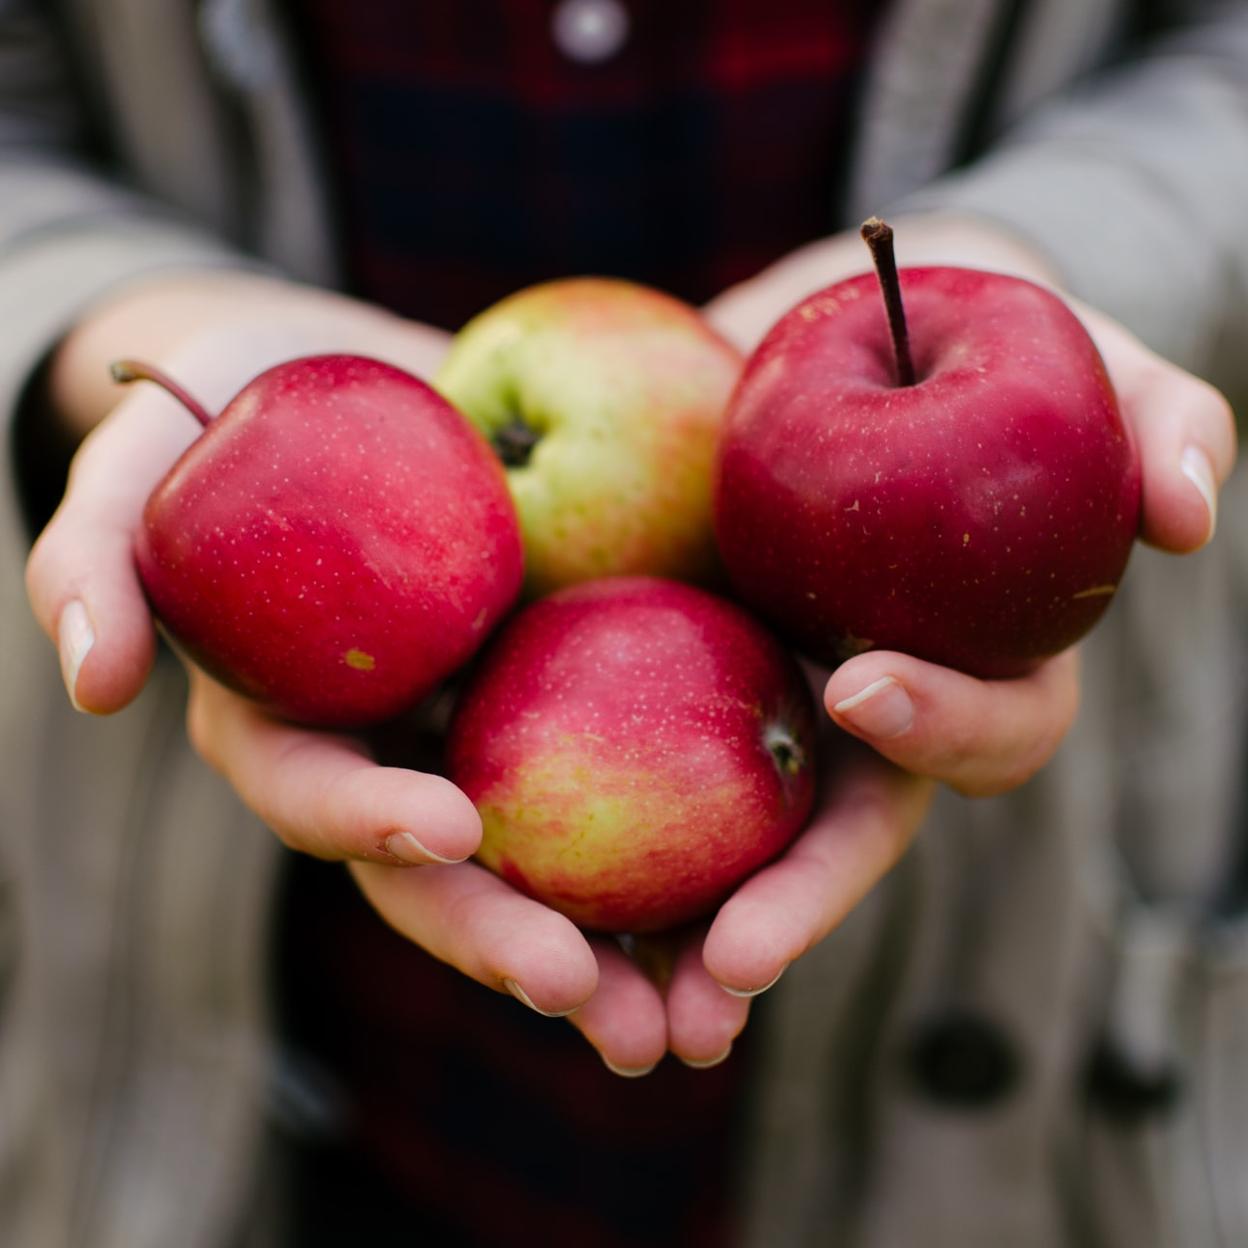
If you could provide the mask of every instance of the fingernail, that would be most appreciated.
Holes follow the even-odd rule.
[[[839,702],[832,708],[835,715],[845,720],[863,735],[882,740],[894,738],[906,732],[913,725],[914,709],[908,693],[894,677],[886,676],[873,682],[854,695]]]
[[[733,988],[726,985],[721,985],[725,992],[740,998],[750,998],[758,996],[772,988],[783,975],[787,968],[786,963],[769,982],[757,988],[746,990]]]
[[[702,1059],[680,1058],[684,1065],[693,1069],[700,1070],[710,1069],[724,1062],[732,1051],[731,1043],[723,1052],[716,1056],[708,1059]]]
[[[621,1077],[630,1079],[645,1076],[655,1069],[657,1062],[643,1067],[635,1068],[620,1067],[614,1064],[603,1055],[602,1059],[607,1068],[613,1073]]]
[[[573,1013],[572,1009],[560,1011],[547,1011],[540,1008],[535,1004],[516,980],[509,978],[504,978],[502,982],[507,989],[516,999],[535,1012],[545,1017],[552,1018],[561,1018]]]
[[[63,677],[71,703],[77,711],[85,710],[77,699],[76,687],[81,667],[95,642],[95,634],[85,606],[80,600],[73,599],[62,608],[58,623],[58,649]]]
[[[1217,509],[1217,494],[1214,474],[1211,462],[1205,451],[1193,445],[1189,445],[1182,452],[1180,465],[1182,473],[1200,493],[1209,513],[1209,528],[1206,538],[1206,542],[1212,538],[1216,529]]]
[[[404,862],[416,865],[423,865],[429,862],[444,864],[451,864],[465,861],[466,857],[450,858],[439,855],[429,850],[411,832],[398,832],[388,837],[385,842],[386,852]]]

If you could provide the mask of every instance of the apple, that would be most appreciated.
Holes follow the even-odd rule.
[[[476,803],[485,829],[478,859],[505,879],[589,929],[638,933],[663,929],[707,913],[748,873],[779,853],[806,821],[813,797],[815,715],[810,690],[795,662],[759,624],[735,605],[689,585],[643,577],[606,579],[570,587],[525,608],[492,642],[456,707],[448,743],[448,775]]]
[[[502,459],[520,518],[525,554],[527,592],[534,597],[579,581],[617,574],[649,574],[706,583],[719,574],[712,520],[711,480],[723,410],[741,369],[741,354],[709,327],[692,307],[650,288],[618,280],[583,278],[555,281],[515,293],[473,319],[457,336],[434,385],[484,432]]]
[[[945,266],[895,270],[888,227],[873,220],[863,230],[877,256],[879,282],[870,273],[835,284],[805,299],[772,328],[749,361],[727,412],[717,468],[715,525],[724,563],[739,596],[811,656],[830,664],[873,648],[898,650],[982,677],[1018,676],[1074,642],[1092,627],[1118,589],[1139,524],[1141,482],[1137,455],[1097,349],[1077,318],[1058,297],[1033,283],[1001,274]]]
[[[215,419],[175,383],[148,366],[124,361],[113,367],[118,381],[153,380],[175,394],[206,428],[149,496],[137,542],[137,569],[153,609],[174,639],[206,670],[283,717],[313,725],[358,726],[389,718],[420,700],[475,652],[518,595],[523,569],[518,527],[501,469],[485,441],[432,388],[395,367],[359,356],[327,355],[280,363],[249,382]]]

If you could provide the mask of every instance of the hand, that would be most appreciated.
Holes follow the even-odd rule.
[[[750,879],[723,905],[704,938],[698,932],[666,955],[671,974],[666,996],[670,1048],[701,1066],[720,1061],[747,1020],[748,997],[769,988],[791,962],[828,934],[897,861],[920,824],[933,781],[943,781],[968,796],[1004,792],[1024,782],[1050,759],[1073,720],[1078,704],[1078,661],[1074,650],[1053,658],[1024,679],[986,682],[894,652],[869,652],[844,663],[827,679],[823,701],[834,723],[877,750],[842,758],[825,802],[804,834],[779,860]],[[1228,404],[1213,388],[1149,352],[1126,330],[1090,308],[1073,304],[1101,351],[1140,453],[1143,473],[1142,539],[1177,554],[1198,549],[1214,534],[1217,486],[1230,474],[1235,454],[1234,424]],[[774,321],[809,292],[870,267],[856,234],[812,245],[715,300],[706,310],[708,318],[743,350],[750,351]],[[903,263],[954,263],[997,269],[1053,285],[1052,271],[1016,241],[974,223],[942,220],[903,222],[897,233]]]
[[[1020,783],[1042,765],[1060,741],[1074,715],[1078,690],[1077,661],[1073,650],[1049,662],[1028,677],[1009,681],[982,681],[899,654],[870,652],[841,665],[833,675],[812,667],[807,670],[837,725],[848,726],[849,714],[838,705],[847,700],[861,707],[872,699],[854,699],[855,691],[890,678],[914,697],[911,707],[899,707],[896,687],[879,695],[875,715],[904,717],[904,728],[881,740],[874,751],[829,723],[821,804],[807,829],[777,861],[750,878],[723,904],[707,931],[691,934],[670,956],[674,968],[666,995],[669,1047],[685,1060],[706,1066],[724,1058],[748,1018],[749,999],[772,986],[788,966],[829,934],[892,868],[918,831],[937,781],[968,793],[998,793]]]
[[[1074,650],[1053,658],[1024,679],[986,682],[900,654],[874,651],[845,662],[827,679],[823,699],[834,724],[875,748],[839,756],[822,805],[809,828],[778,861],[752,877],[723,905],[708,929],[660,946],[658,977],[664,989],[669,1048],[687,1061],[706,1066],[722,1059],[747,1020],[749,997],[770,987],[789,964],[829,933],[894,864],[917,831],[935,780],[970,796],[1000,793],[1020,785],[1048,761],[1072,723],[1078,704],[1078,660]],[[1121,327],[1087,307],[1074,305],[1102,353],[1141,456],[1143,475],[1142,539],[1174,553],[1196,550],[1213,535],[1217,485],[1229,476],[1235,453],[1234,425],[1227,402],[1206,384],[1155,356]],[[857,235],[816,244],[714,301],[706,315],[746,351],[787,308],[814,289],[869,267]],[[1015,240],[963,221],[907,222],[898,232],[904,263],[959,263],[1010,271],[1052,285],[1053,273]]]
[[[124,294],[80,325],[60,348],[52,364],[53,401],[72,428],[89,433],[74,461],[65,499],[31,554],[26,577],[34,614],[59,647],[67,691],[78,708],[103,714],[118,710],[139,693],[153,660],[156,634],[133,564],[134,535],[149,493],[200,427],[161,389],[141,385],[121,394],[108,384],[107,363],[131,355],[160,366],[215,411],[253,375],[279,360],[320,351],[357,351],[430,376],[446,344],[446,336],[342,297],[260,277],[216,274],[156,283]],[[584,1005],[575,1020],[610,1062],[627,1068],[638,1049],[667,1043],[663,1019],[629,1003],[653,1000],[653,989],[609,940],[589,943],[568,919],[520,895],[481,867],[463,861],[480,843],[481,822],[469,800],[445,779],[402,768],[377,766],[362,739],[308,730],[278,722],[189,663],[188,731],[197,749],[290,849],[351,863],[360,886],[387,922],[435,955],[495,990],[508,991],[544,1014],[562,1014]]]

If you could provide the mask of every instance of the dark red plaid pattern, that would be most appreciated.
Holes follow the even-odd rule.
[[[552,0],[292,0],[286,11],[303,52],[336,189],[343,252],[352,291],[405,315],[452,328],[516,288],[560,276],[595,272],[649,282],[698,304],[834,224],[856,83],[875,6],[825,0],[626,0],[630,35],[615,56],[595,65],[570,60],[551,37]],[[670,1057],[652,1076],[631,1082],[610,1074],[571,1026],[539,1017],[435,962],[386,928],[356,895],[340,868],[302,862],[293,871],[280,935],[278,969],[287,1039],[331,1074],[346,1105],[341,1135],[300,1153],[299,1219],[291,1240],[302,1248],[341,1243],[463,1245],[719,1246],[733,1242],[733,1172],[748,1066],[748,1033],[728,1062],[712,1071],[689,1071]]]
[[[350,280],[356,291],[403,314],[453,328],[494,301],[528,284],[564,275],[594,273],[653,283],[697,304],[791,249],[829,231],[834,219],[854,94],[874,5],[822,0],[627,0],[630,34],[616,55],[599,64],[578,64],[562,52],[551,35],[552,0],[464,0],[435,4],[396,0],[303,0],[295,6],[320,107],[327,152],[338,175],[338,203]]]

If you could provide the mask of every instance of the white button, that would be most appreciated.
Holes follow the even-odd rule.
[[[557,46],[569,59],[586,64],[602,62],[617,54],[627,40],[630,25],[628,13],[619,0],[561,0],[552,16],[552,35]]]

